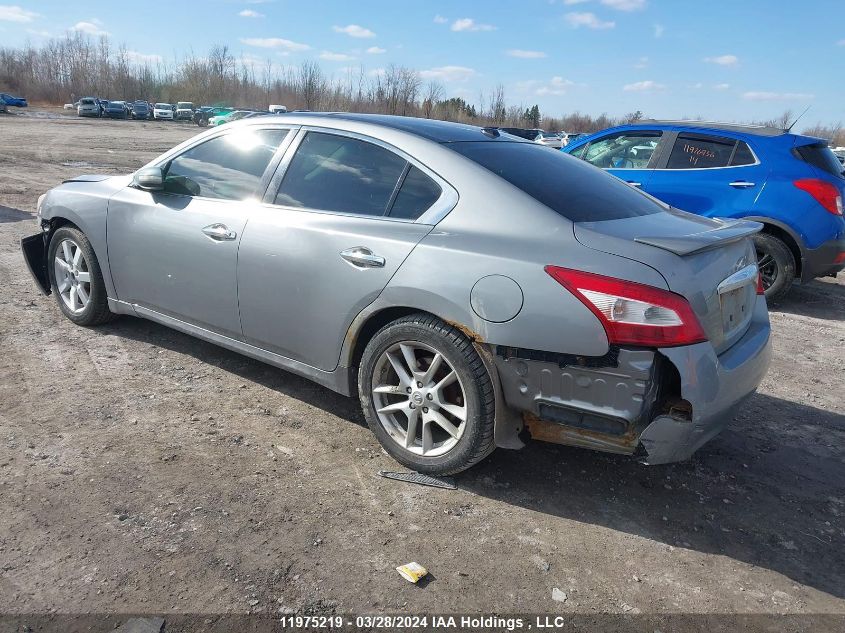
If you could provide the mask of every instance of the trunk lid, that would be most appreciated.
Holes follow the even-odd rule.
[[[759,223],[740,220],[716,220],[670,209],[650,215],[597,222],[574,223],[575,238],[583,245],[600,251],[617,254],[650,266],[663,275],[669,289],[685,297],[689,302],[717,353],[723,352],[736,342],[747,330],[756,300],[756,256],[753,244],[748,238],[763,227]]]

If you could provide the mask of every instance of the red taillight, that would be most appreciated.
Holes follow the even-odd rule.
[[[793,182],[794,186],[808,193],[822,206],[830,213],[841,216],[843,215],[843,203],[841,194],[838,188],[832,184],[820,179],[809,178],[798,180]]]
[[[840,264],[845,263],[845,251],[841,252],[836,256],[834,260],[834,264]]]
[[[687,300],[678,294],[650,286],[595,274],[548,265],[544,268],[548,274],[573,294],[599,318],[611,344],[625,344],[650,347],[668,347],[692,344],[706,341],[707,337]]]
[[[758,272],[757,282],[756,289],[756,295],[765,295],[765,289],[763,283],[762,277],[762,273]]]

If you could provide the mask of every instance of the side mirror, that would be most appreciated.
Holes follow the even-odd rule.
[[[149,191],[160,191],[164,189],[164,177],[161,167],[150,167],[137,171],[134,177],[134,184],[141,189]]]

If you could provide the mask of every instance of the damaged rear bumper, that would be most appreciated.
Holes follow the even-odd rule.
[[[641,349],[613,349],[603,358],[574,357],[500,347],[496,348],[495,361],[507,406],[522,412],[526,428],[534,439],[617,453],[636,455],[643,463],[658,464],[684,460],[723,429],[732,419],[737,406],[754,392],[764,377],[771,357],[769,320],[765,302],[758,301],[746,335],[719,357],[709,343],[657,350]]]
[[[691,420],[681,420],[669,415],[658,415],[640,434],[640,443],[645,452],[644,461],[650,464],[668,463],[687,459],[700,447],[724,429],[734,417],[737,407],[754,393],[765,375],[771,359],[770,328],[765,302],[758,302],[748,331],[737,343],[718,357],[709,344],[703,343],[691,346],[660,350],[661,354],[668,358],[679,371],[682,397],[691,404]]]

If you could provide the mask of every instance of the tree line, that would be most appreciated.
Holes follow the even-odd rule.
[[[367,72],[362,68],[346,71],[341,77],[327,74],[316,61],[305,61],[300,66],[278,68],[269,61],[259,62],[236,57],[226,45],[213,45],[205,57],[191,53],[170,64],[160,59],[141,59],[123,45],[114,47],[108,37],[93,38],[81,33],[68,33],[64,37],[49,40],[40,46],[0,47],[0,89],[26,95],[31,102],[57,104],[88,95],[116,100],[187,101],[204,105],[222,104],[239,107],[266,107],[270,104],[284,104],[290,109],[365,112],[425,117],[468,123],[590,132],[621,122],[604,114],[596,117],[579,113],[558,117],[544,115],[537,104],[507,104],[503,85],[499,85],[473,103],[459,97],[446,98],[444,86],[436,81],[425,81],[418,70],[392,64],[377,72]]]
[[[391,64],[378,72],[366,72],[363,68],[349,69],[340,76],[327,74],[316,61],[306,61],[298,66],[275,67],[270,60],[262,62],[236,57],[226,45],[213,45],[205,57],[190,53],[170,63],[158,58],[139,56],[122,45],[115,47],[107,36],[96,38],[76,32],[46,41],[41,46],[0,47],[0,89],[25,95],[33,103],[59,104],[89,96],[120,100],[140,99],[165,102],[190,101],[196,104],[265,108],[270,104],[282,104],[293,110],[366,112],[432,118],[475,124],[521,127],[541,127],[550,131],[593,132],[621,123],[632,122],[645,118],[640,110],[615,119],[605,114],[594,116],[577,112],[557,117],[543,114],[537,104],[508,104],[502,84],[479,96],[473,104],[460,97],[446,98],[444,86],[436,81],[425,81],[419,70]],[[805,130],[809,133],[833,140],[834,144],[845,145],[845,133],[840,126],[817,126]],[[763,122],[785,126],[795,117],[788,111],[779,119]]]

